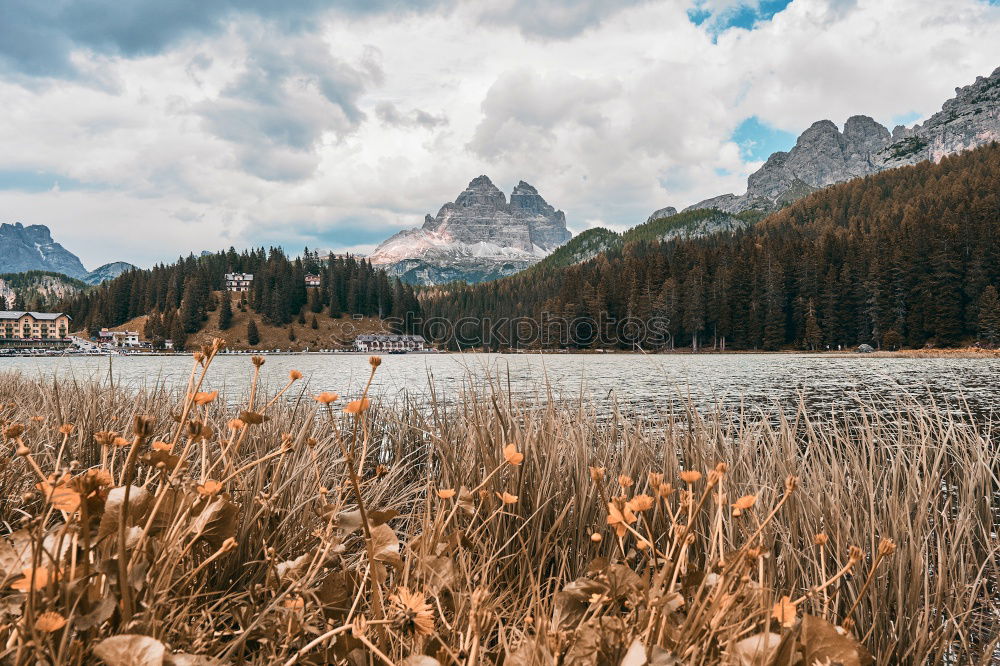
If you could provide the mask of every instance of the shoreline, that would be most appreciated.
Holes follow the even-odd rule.
[[[830,358],[862,358],[953,359],[964,358],[987,359],[1000,359],[1000,349],[957,348],[953,349],[913,349],[890,351],[875,351],[866,353],[846,350],[832,351],[781,350],[775,351],[753,350],[705,350],[694,352],[688,349],[677,349],[668,351],[590,350],[553,350],[493,351],[473,350],[451,351],[428,350],[391,354],[373,351],[339,350],[334,351],[244,350],[220,353],[219,357],[236,356],[360,356],[380,355],[393,356],[416,355],[471,355],[488,354],[522,356],[538,355],[651,356],[739,356],[743,355],[794,356],[810,356]],[[66,353],[24,353],[0,354],[0,360],[7,358],[80,358],[131,357],[177,357],[190,356],[192,352],[143,351],[139,352]]]

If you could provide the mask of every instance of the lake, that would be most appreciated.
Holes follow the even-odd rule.
[[[801,397],[815,414],[857,404],[858,400],[893,406],[901,398],[912,398],[924,404],[934,401],[950,410],[960,410],[963,400],[979,416],[994,412],[1000,405],[1000,358],[894,358],[792,354],[614,355],[582,354],[455,354],[386,355],[373,383],[373,394],[391,399],[409,396],[419,400],[428,395],[431,381],[440,397],[456,399],[464,386],[481,385],[485,377],[498,377],[503,388],[528,399],[543,400],[546,381],[556,399],[577,400],[581,397],[599,403],[613,398],[640,412],[656,412],[679,404],[689,398],[703,410],[717,404],[732,407],[742,404],[757,410],[791,409]],[[105,357],[0,358],[0,371],[18,371],[34,377],[108,381],[109,369],[116,385],[146,389],[161,384],[174,389],[182,388],[192,365],[190,356],[125,356],[109,358]],[[366,355],[269,355],[261,373],[264,384],[273,391],[283,385],[291,369],[299,369],[305,376],[298,388],[312,394],[328,389],[349,398],[359,393],[370,371]],[[214,363],[206,385],[237,401],[246,391],[252,371],[249,355],[222,355]]]

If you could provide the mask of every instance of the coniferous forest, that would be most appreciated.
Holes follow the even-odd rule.
[[[576,322],[568,339],[562,329],[552,336],[533,336],[524,346],[604,346],[656,348],[675,346],[739,349],[835,349],[867,344],[880,349],[998,343],[1000,336],[1000,240],[1000,146],[995,144],[944,159],[938,164],[926,162],[837,185],[814,193],[742,231],[697,238],[633,242],[578,265],[537,269],[493,283],[428,290],[422,297],[425,317],[468,318],[458,331],[461,345],[499,347],[516,343],[517,332],[495,328],[499,321],[528,316],[546,331],[546,321]],[[628,319],[649,325],[638,344],[635,327],[614,325]]]
[[[418,311],[419,307],[413,288],[389,277],[363,259],[347,255],[323,258],[307,249],[301,257],[291,259],[281,250],[259,248],[238,253],[235,249],[196,257],[192,255],[169,265],[159,265],[151,269],[130,271],[94,289],[69,298],[62,306],[79,328],[94,334],[102,327],[118,326],[138,316],[150,315],[143,335],[150,339],[173,338],[175,346],[182,348],[187,336],[200,330],[209,312],[220,308],[220,323],[224,323],[234,307],[245,308],[258,314],[263,321],[276,326],[287,325],[307,314],[336,317],[355,315],[405,318],[405,313]],[[250,291],[244,294],[226,293],[224,275],[229,272],[250,273],[255,276]],[[304,276],[309,273],[321,275],[321,288],[306,289]]]

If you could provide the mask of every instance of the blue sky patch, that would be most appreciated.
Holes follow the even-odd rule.
[[[714,39],[723,32],[731,28],[735,27],[751,30],[758,22],[770,20],[775,15],[783,10],[790,4],[791,0],[749,0],[729,9],[719,12],[713,12],[705,8],[703,0],[696,0],[694,7],[688,9],[687,13],[690,21],[697,26],[704,26]]]
[[[922,114],[912,111],[911,112],[895,115],[891,120],[890,130],[897,125],[901,125],[910,126],[922,118]],[[1000,0],[996,1],[1000,3]]]
[[[7,170],[0,169],[0,190],[14,190],[34,193],[51,191],[55,188],[62,190],[93,190],[104,189],[100,186],[87,183],[62,175],[43,171]]]
[[[772,127],[760,121],[755,115],[742,121],[731,136],[731,140],[739,146],[742,159],[750,161],[764,161],[773,153],[779,151],[789,151],[795,144],[796,136],[792,133]]]

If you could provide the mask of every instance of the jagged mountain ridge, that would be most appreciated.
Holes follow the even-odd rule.
[[[567,229],[565,214],[547,203],[530,184],[520,181],[511,192],[509,203],[503,192],[483,175],[472,180],[455,201],[444,205],[435,217],[428,215],[420,228],[401,231],[380,244],[369,258],[372,263],[410,283],[431,285],[460,280],[472,283],[495,279],[516,273],[536,263],[572,237]]]
[[[782,207],[814,191],[833,184],[926,160],[939,161],[942,157],[1000,140],[1000,66],[988,77],[978,77],[972,85],[956,89],[955,97],[945,102],[941,110],[926,121],[909,128],[897,126],[892,132],[868,116],[853,116],[847,120],[842,131],[830,120],[817,121],[799,136],[794,147],[788,152],[779,151],[771,155],[762,167],[748,178],[748,190],[744,195],[724,194],[697,203],[684,210],[715,208],[730,213],[752,210],[771,211]]]
[[[78,257],[53,239],[49,228],[43,225],[33,225],[25,226],[19,222],[12,224],[6,223],[0,224],[0,273],[22,273],[32,271],[41,271],[61,274],[94,285],[116,277],[122,273],[135,267],[125,262],[113,262],[100,267],[94,271],[88,271]]]

